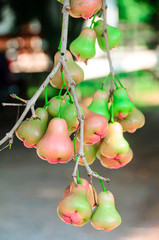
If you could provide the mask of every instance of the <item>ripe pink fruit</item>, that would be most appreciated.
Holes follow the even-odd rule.
[[[58,163],[63,163],[65,162],[74,155],[74,147],[68,134],[68,130],[66,121],[63,119],[57,118],[53,118],[50,122],[47,130],[45,134],[38,144],[37,145],[37,153],[39,157],[43,159],[48,161],[48,162],[53,164]]]

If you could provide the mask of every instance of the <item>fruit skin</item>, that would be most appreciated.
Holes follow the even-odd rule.
[[[107,32],[109,48],[110,50],[115,47],[117,47],[122,37],[122,32],[117,28],[113,27],[109,25],[107,25]],[[96,32],[98,43],[101,49],[105,52],[107,51],[105,40],[103,32],[103,26],[104,22],[102,20],[98,20],[94,25],[94,29]]]
[[[97,152],[100,146],[101,142],[98,142],[92,145],[83,144],[83,148],[86,160],[89,165],[90,165],[95,161]],[[76,142],[77,152],[79,151],[80,147],[80,142],[77,140]],[[82,158],[80,158],[79,163],[80,165],[84,165]]]
[[[90,185],[86,179],[84,179],[80,178],[80,182],[81,180],[80,184],[84,186],[87,192],[87,199],[90,204],[92,208],[92,210],[95,206],[97,202],[97,194],[95,189],[91,184]],[[72,181],[70,185],[68,185],[64,192],[64,197],[68,196],[71,192],[72,190],[75,186],[74,181]]]
[[[108,130],[107,134],[102,143],[100,147],[100,151],[102,156],[103,155],[108,158],[113,160],[120,159],[127,153],[129,149],[129,145],[128,143],[123,136],[123,130],[121,125],[118,122],[108,123]]]
[[[71,0],[70,2],[71,10],[69,12],[70,15],[75,18],[79,18],[81,17],[85,19],[88,19],[98,11],[99,11],[102,5],[102,1],[100,0]],[[58,0],[59,2],[64,3],[64,0]]]
[[[114,90],[113,95],[114,100],[113,101],[113,108],[114,116],[120,118],[118,119],[123,119],[127,117],[134,109],[134,105],[130,99],[129,98],[127,93],[125,89],[121,87],[118,87],[120,88]]]
[[[85,144],[94,144],[98,142],[103,138],[105,137],[107,133],[108,123],[107,119],[103,116],[92,112],[86,107],[84,105],[80,104],[84,109],[85,113],[84,133],[84,139],[83,139]]]
[[[61,118],[65,119],[66,123],[67,121],[68,131],[69,135],[70,135],[78,129],[79,125],[77,110],[76,109],[75,104],[65,103],[67,104],[64,104],[61,110]],[[80,109],[83,114],[84,114],[84,110],[80,105]]]
[[[70,188],[70,192],[68,196],[64,197],[59,203],[57,208],[57,212],[59,216],[64,222],[68,224],[72,224],[76,226],[81,226],[88,222],[92,214],[92,209],[90,204],[87,199],[87,189],[82,184],[78,184],[78,187],[74,186]]]
[[[91,223],[93,226],[95,228],[99,230],[111,231],[112,230],[117,227],[121,224],[121,218],[115,207],[114,198],[112,193],[108,191],[106,192],[100,192],[98,196],[98,205],[91,217]]]
[[[124,119],[117,119],[118,122],[122,125],[123,129],[123,131],[127,131],[128,132],[133,133],[138,129],[143,127],[145,123],[145,119],[144,115],[140,110],[135,107],[134,108],[134,109],[131,114],[130,114]]]
[[[39,119],[33,119],[33,118],[23,121],[20,125],[16,131],[16,136],[22,141],[23,141],[25,147],[30,148],[36,147],[37,143],[38,143],[45,133],[47,128],[48,120],[48,113],[46,109],[41,108],[37,108],[35,111],[35,112]]]
[[[133,157],[133,153],[131,149],[129,149],[127,153],[120,159],[115,159],[113,160],[108,158],[103,155],[101,155],[100,151],[98,151],[97,156],[97,157],[100,161],[103,166],[110,169],[118,169],[126,165],[131,161]]]
[[[53,118],[50,122],[48,126],[48,128],[45,134],[42,139],[41,139],[37,145],[37,152],[38,156],[44,160],[46,160],[50,163],[54,164],[59,163],[64,163],[70,158],[74,155],[74,147],[68,134],[67,124],[65,120],[63,119],[57,118]]]
[[[60,108],[60,103],[61,105],[61,109],[64,105],[65,103],[66,105],[66,101],[64,100],[63,99],[61,103],[61,98],[57,97],[59,96],[54,96],[56,97],[51,98],[49,102],[49,104],[47,110],[49,114],[53,117],[58,117]]]
[[[78,65],[75,62],[72,57],[71,53],[67,50],[66,51],[66,64],[68,68],[68,70],[71,76],[75,83],[76,84],[80,83],[84,78],[84,72],[82,68]],[[54,87],[60,89],[62,87],[63,83],[61,75],[60,67],[54,76],[50,81],[50,84]],[[56,66],[60,56],[60,52],[57,52],[54,57],[54,67]],[[63,72],[64,78],[67,86],[68,88],[68,79],[66,74],[64,70]]]
[[[79,36],[70,44],[70,50],[75,57],[80,61],[83,61],[87,63],[87,60],[94,57],[96,53],[95,48],[95,46],[96,34],[94,30],[90,28],[86,28],[84,29],[83,29]]]
[[[95,113],[102,115],[107,118],[108,122],[110,119],[110,114],[108,108],[108,101],[109,97],[107,93],[107,92],[101,90],[97,90],[99,91],[96,91],[93,97],[93,101],[92,102],[88,107],[89,110]]]

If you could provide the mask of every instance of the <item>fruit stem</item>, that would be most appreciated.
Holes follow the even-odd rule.
[[[113,76],[110,74],[111,79],[113,80],[116,87],[118,90],[119,86],[117,84],[117,83]]]
[[[108,192],[107,191],[102,180],[100,178],[99,180],[102,186],[104,192]],[[95,173],[96,175],[100,175],[96,172]]]
[[[62,98],[60,101],[60,106],[58,116],[58,118],[61,118],[61,114],[62,104]]]
[[[68,88],[65,81],[63,73],[63,70],[61,68],[61,75],[64,87],[65,87],[68,92],[68,94],[71,102],[73,103],[73,99],[69,91],[68,90]]]
[[[102,84],[101,90],[104,90],[104,86],[106,83],[106,82],[110,76],[110,73],[104,80]]]
[[[77,158],[76,153],[77,155],[76,142],[77,139],[74,135],[74,146],[75,160],[75,164],[77,162]],[[76,171],[77,175],[77,183],[80,184],[81,184],[81,181],[79,177],[79,171],[77,166],[77,173]]]
[[[122,84],[118,76],[116,74],[115,76],[119,83],[122,88],[125,88]]]
[[[114,120],[114,115],[113,102],[113,97],[111,97],[111,121],[113,124]]]
[[[45,106],[49,105],[48,104],[48,96],[47,85],[45,88]]]
[[[93,28],[93,26],[95,22],[95,18],[97,14],[98,13],[95,13],[92,20],[90,28]]]
[[[59,92],[58,98],[60,99],[61,97],[62,92],[64,85],[65,84],[63,84]]]
[[[61,51],[62,40],[63,32],[63,25],[62,23],[62,27],[61,30],[62,28],[61,33],[60,42],[58,48],[59,51]],[[62,21],[63,23],[63,20]]]

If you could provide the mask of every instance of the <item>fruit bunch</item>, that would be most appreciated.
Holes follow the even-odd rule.
[[[95,14],[92,21],[90,28],[83,29],[79,37],[72,42],[69,50],[63,53],[60,46],[54,57],[54,69],[60,62],[60,66],[54,75],[49,78],[51,85],[59,90],[59,94],[47,101],[47,88],[45,88],[45,106],[36,109],[32,108],[32,116],[21,123],[16,131],[16,135],[24,144],[28,148],[35,148],[38,156],[42,159],[52,164],[65,163],[73,159],[75,160],[75,174],[74,179],[64,192],[64,197],[60,202],[57,209],[59,217],[66,223],[78,226],[82,226],[90,220],[92,225],[97,229],[101,229],[109,231],[121,224],[121,218],[115,207],[113,194],[105,189],[101,176],[98,176],[104,190],[97,195],[95,188],[88,181],[79,177],[78,164],[85,165],[87,170],[91,168],[88,166],[93,163],[97,157],[103,166],[110,169],[117,169],[122,167],[129,163],[132,159],[133,153],[123,134],[126,131],[132,133],[143,126],[145,122],[144,116],[140,110],[135,107],[133,102],[119,78],[114,74],[109,74],[104,81],[100,88],[95,92],[91,104],[87,106],[78,103],[76,95],[74,91],[74,85],[79,84],[84,78],[84,72],[73,59],[72,54],[79,60],[86,62],[95,55],[95,43],[96,37],[100,47],[104,51],[110,50],[118,45],[122,35],[119,29],[107,25],[107,31],[104,31],[104,23],[101,19],[95,22],[95,18],[97,11],[101,8],[102,0],[70,0],[70,9],[64,9],[73,17],[79,17],[88,18]],[[113,90],[107,89],[105,87],[106,80],[110,78],[114,85]],[[64,56],[64,61],[63,63],[60,56]],[[108,41],[106,45],[105,37],[105,33]],[[73,83],[73,88],[70,83],[70,78]],[[65,4],[63,0],[58,1]],[[84,126],[81,124],[83,120]],[[71,139],[74,135],[74,140]]]
[[[78,185],[79,186],[75,186],[74,181],[67,187],[64,193],[64,197],[59,203],[57,208],[57,212],[62,221],[68,224],[71,224],[77,226],[81,226],[85,224],[90,220],[94,228],[101,230],[110,231],[119,226],[121,222],[121,218],[115,207],[114,199],[113,194],[105,189],[97,195],[95,188],[89,184],[87,180],[83,179],[79,179],[80,181]]]
[[[88,59],[92,58],[95,56],[96,52],[95,48],[96,38],[97,38],[99,46],[103,51],[107,51],[104,35],[103,30],[104,26],[104,22],[102,20],[98,20],[97,22],[92,21],[94,22],[91,25],[91,27],[83,29],[79,36],[70,44],[70,50],[75,57],[80,61],[82,61],[86,63],[87,64]],[[122,35],[121,31],[117,28],[107,25],[108,44],[110,50],[113,48],[117,47],[122,37]]]

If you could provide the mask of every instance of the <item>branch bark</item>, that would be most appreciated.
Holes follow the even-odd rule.
[[[115,77],[115,73],[114,68],[113,66],[111,57],[109,48],[108,37],[107,30],[108,32],[107,25],[107,8],[108,10],[107,0],[102,0],[103,17],[104,22],[103,29],[104,36],[107,50],[107,55],[110,69],[110,73],[113,77],[113,78]],[[111,79],[111,87],[110,92],[112,92],[114,88],[114,83]]]

